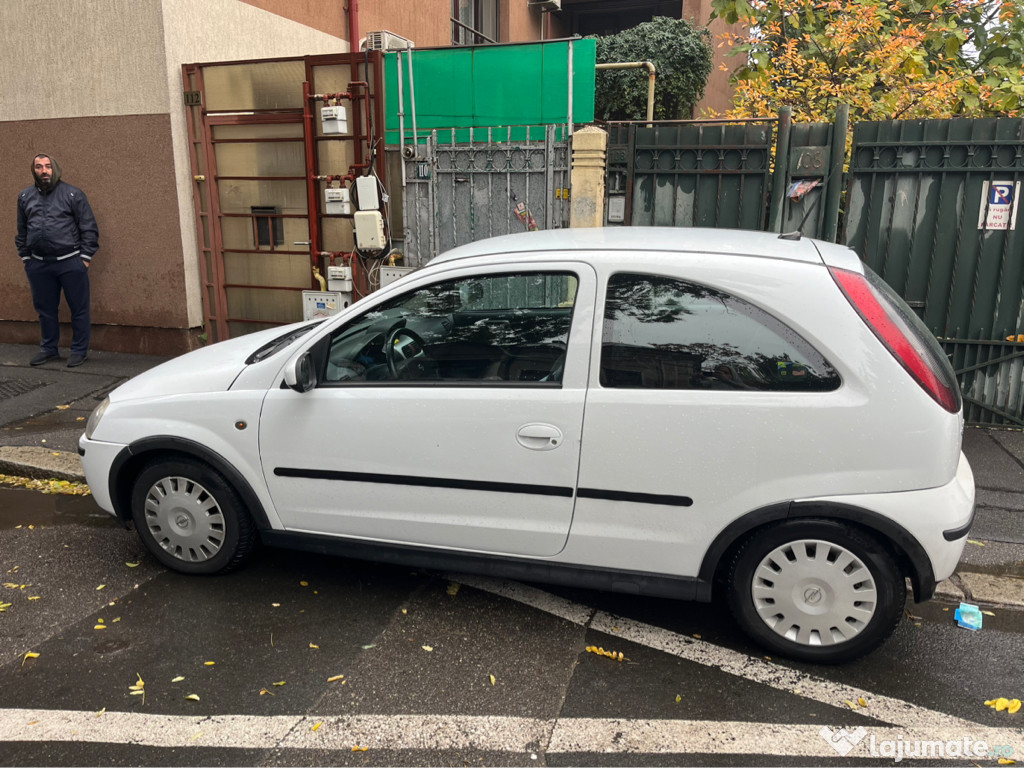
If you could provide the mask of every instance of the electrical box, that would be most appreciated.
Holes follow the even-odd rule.
[[[383,217],[378,210],[366,211],[361,210],[354,213],[354,231],[356,247],[360,250],[383,250],[385,246],[385,238]]]
[[[303,320],[311,320],[328,317],[336,314],[349,305],[350,301],[343,303],[341,294],[334,292],[303,291]]]
[[[609,223],[620,223],[624,222],[625,216],[625,196],[618,195],[608,197],[607,219]]]
[[[379,273],[379,284],[381,288],[399,279],[410,272],[414,271],[414,267],[381,266]]]
[[[346,107],[340,106],[325,106],[321,108],[322,133],[326,135],[337,134],[345,134],[349,133]]]
[[[351,214],[351,209],[350,198],[348,189],[327,187],[324,191],[325,199],[325,214]]]
[[[358,176],[355,181],[358,211],[377,211],[380,207],[378,194],[377,179],[372,176]]]
[[[351,293],[353,288],[351,268],[348,266],[327,266],[326,270],[327,280],[327,286],[330,291],[337,292]]]

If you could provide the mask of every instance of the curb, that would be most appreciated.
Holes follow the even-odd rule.
[[[80,457],[75,453],[60,451],[52,451],[45,448],[26,446],[0,446],[0,474],[7,474],[37,479],[54,479],[80,483],[86,483]]]

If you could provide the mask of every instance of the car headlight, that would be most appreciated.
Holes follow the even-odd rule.
[[[106,410],[110,404],[110,400],[107,396],[92,412],[86,424],[85,435],[86,439],[91,439],[93,434]]]

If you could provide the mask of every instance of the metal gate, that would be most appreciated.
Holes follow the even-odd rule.
[[[606,223],[610,225],[706,227],[765,229],[767,222],[775,117],[726,124],[722,122],[667,121],[658,123],[609,123],[606,199]]]
[[[405,234],[405,265],[422,266],[434,256],[459,245],[494,236],[536,229],[555,229],[569,226],[569,191],[570,143],[565,126],[545,126],[434,130],[424,144],[419,144],[414,157],[406,157],[403,202],[403,215]]]
[[[969,423],[1024,427],[1024,344],[1015,341],[1024,330],[1024,240],[1016,232],[1016,210],[1024,177],[1024,119],[959,119],[858,123],[854,131],[844,240],[915,309],[951,356],[965,400],[965,416]]]

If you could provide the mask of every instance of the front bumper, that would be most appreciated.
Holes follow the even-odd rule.
[[[83,433],[79,440],[79,452],[88,485],[95,501],[102,509],[116,516],[112,495],[110,470],[115,458],[127,447],[122,444],[105,442],[87,439]]]

